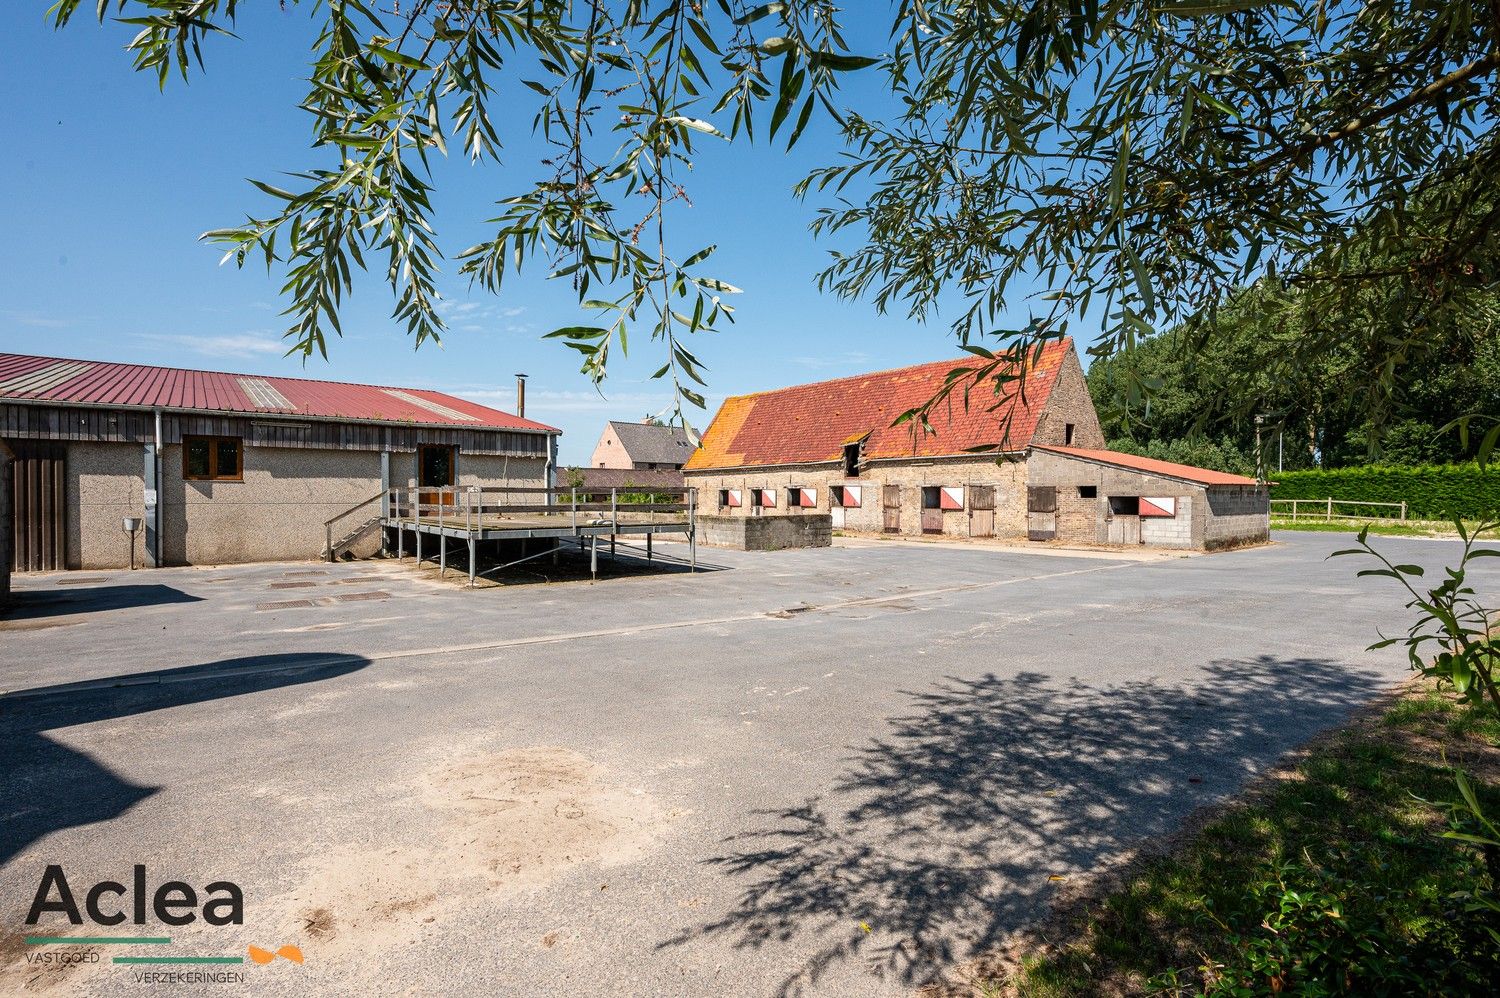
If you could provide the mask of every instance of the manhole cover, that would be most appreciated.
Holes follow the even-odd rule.
[[[271,602],[256,604],[256,611],[264,611],[297,608],[310,608],[316,605],[314,601],[305,599]]]

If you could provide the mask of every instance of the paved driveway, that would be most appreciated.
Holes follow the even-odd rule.
[[[1036,916],[1065,877],[1093,870],[1217,798],[1406,674],[1399,650],[1364,651],[1378,626],[1399,627],[1402,601],[1383,581],[1353,580],[1354,563],[1323,559],[1347,537],[1287,534],[1266,549],[1179,560],[1138,562],[895,542],[770,554],[704,552],[714,571],[468,592],[396,564],[283,565],[21,578],[22,606],[0,620],[0,688],[29,695],[0,699],[0,985],[112,994],[143,967],[110,963],[120,953],[213,956],[298,944],[306,961],[187,966],[236,976],[227,993],[902,994]],[[46,863],[61,863],[78,899],[100,879],[130,883],[133,864],[145,864],[148,883],[233,881],[245,890],[243,926],[75,928],[51,914],[37,930],[21,925]],[[172,943],[98,947],[102,962],[63,969],[29,962],[22,937],[39,931],[170,936]],[[1449,542],[1387,540],[1402,559],[1436,567],[1454,554]],[[140,684],[79,690],[101,680]]]

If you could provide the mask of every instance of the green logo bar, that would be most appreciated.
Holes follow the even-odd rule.
[[[244,958],[237,956],[141,956],[137,957],[129,956],[113,957],[112,962],[116,964],[242,964]]]
[[[111,937],[27,936],[24,941],[28,945],[51,945],[55,944],[74,945],[139,944],[170,944],[170,937]]]

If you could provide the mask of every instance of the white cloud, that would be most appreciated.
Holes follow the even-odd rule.
[[[187,335],[143,334],[137,338],[149,342],[180,347],[194,353],[207,356],[237,358],[285,354],[289,344],[278,334],[260,331],[231,334]]]
[[[12,310],[0,311],[0,316],[17,325],[35,328],[66,328],[72,324],[70,320],[54,316],[45,315],[34,311]]]
[[[854,351],[824,356],[804,356],[789,358],[790,363],[813,370],[822,370],[867,365],[872,359],[868,353]]]

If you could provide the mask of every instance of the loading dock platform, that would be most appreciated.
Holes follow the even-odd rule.
[[[383,495],[380,519],[388,551],[393,543],[397,558],[405,558],[408,534],[416,560],[436,560],[444,575],[452,542],[459,542],[466,557],[470,587],[476,579],[536,558],[557,554],[569,541],[590,552],[590,574],[597,579],[600,538],[607,539],[613,557],[618,536],[644,536],[647,561],[653,560],[652,539],[661,534],[684,534],[689,547],[689,571],[696,571],[696,490],[691,488],[652,488],[649,493],[636,490],[583,491],[570,487],[555,488],[537,487],[493,488],[447,486],[390,489]],[[476,561],[482,544],[550,538],[554,544],[478,572]]]

